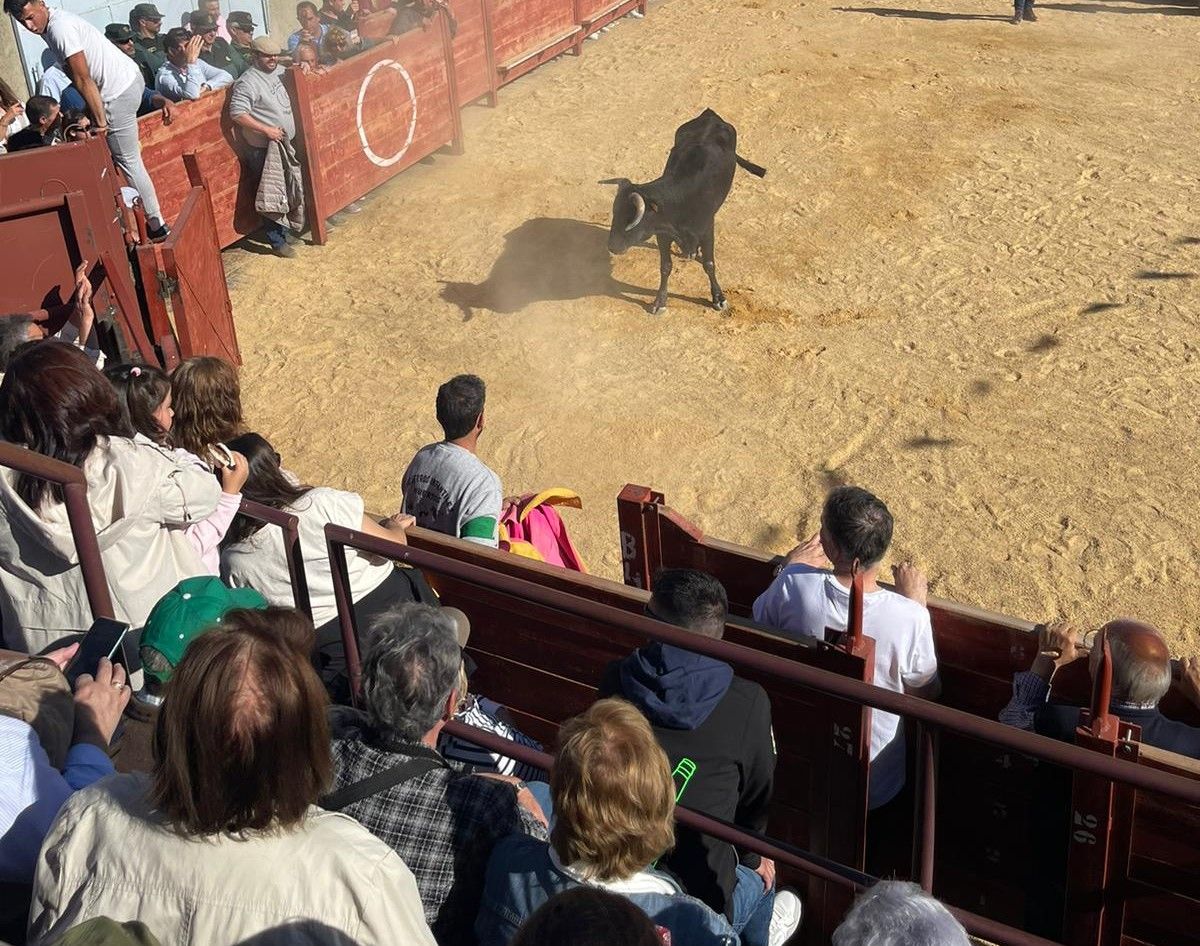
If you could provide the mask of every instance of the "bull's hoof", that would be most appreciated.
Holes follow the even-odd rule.
[[[723,296],[713,300],[713,307],[718,311],[725,311],[728,306],[727,299]]]
[[[659,315],[666,311],[666,303],[661,304],[655,303],[649,307],[649,313],[652,315]]]

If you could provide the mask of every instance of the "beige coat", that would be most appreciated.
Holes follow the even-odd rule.
[[[84,463],[89,502],[117,618],[140,628],[157,600],[184,578],[207,572],[184,532],[185,526],[207,517],[215,510],[221,491],[215,477],[203,469],[180,460],[155,445],[116,437],[103,439]],[[68,633],[87,629],[93,622],[64,505],[55,503],[37,514],[15,493],[13,470],[0,468],[0,611],[7,646],[37,652]]]
[[[260,946],[436,946],[426,924],[414,876],[391,848],[350,817],[313,808],[305,822],[294,830],[237,838],[226,835],[187,840],[165,828],[147,803],[148,776],[118,774],[74,794],[60,812],[39,855],[29,929],[30,946],[56,941],[68,928],[93,917],[106,916],[121,922],[140,919],[164,946],[233,946],[247,941]]]

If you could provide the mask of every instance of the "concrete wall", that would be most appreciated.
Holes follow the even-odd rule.
[[[26,96],[30,93],[23,71],[16,41],[13,30],[15,23],[9,15],[3,14],[3,22],[0,26],[0,77],[20,96]]]

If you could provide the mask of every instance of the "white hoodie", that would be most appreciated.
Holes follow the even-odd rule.
[[[115,437],[102,439],[83,465],[88,485],[88,499],[117,619],[140,628],[158,599],[184,578],[205,574],[206,570],[184,533],[185,527],[212,514],[222,493],[211,473],[178,459],[156,445]],[[0,614],[5,642],[10,648],[36,652],[68,634],[89,628],[92,617],[64,504],[46,503],[39,516],[15,493],[16,472],[6,468],[0,470]]]

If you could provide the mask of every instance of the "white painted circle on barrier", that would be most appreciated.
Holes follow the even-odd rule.
[[[356,116],[357,129],[362,147],[366,156],[371,162],[380,167],[388,167],[399,161],[411,146],[415,133],[417,117],[417,103],[414,85],[408,71],[396,60],[385,59],[374,64],[363,79],[358,96]],[[377,72],[384,67],[390,67],[399,72],[407,87],[412,108],[406,139],[402,147],[391,157],[384,158],[375,153],[368,140],[363,123],[363,102],[370,82]]]

